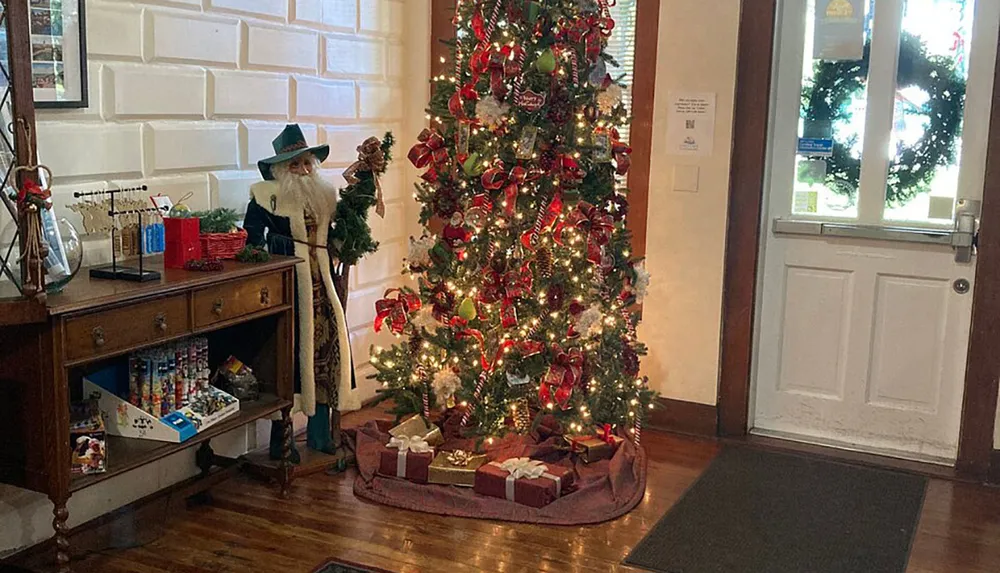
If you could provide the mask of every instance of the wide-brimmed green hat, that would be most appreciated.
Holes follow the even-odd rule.
[[[272,157],[257,161],[259,169],[265,180],[273,180],[272,166],[295,158],[305,153],[312,153],[321,162],[325,161],[329,154],[329,145],[325,144],[313,147],[309,146],[298,124],[288,124],[280,134],[273,140],[272,145],[276,155]]]

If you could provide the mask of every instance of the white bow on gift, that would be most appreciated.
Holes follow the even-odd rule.
[[[561,478],[548,472],[548,468],[541,461],[523,458],[509,458],[503,462],[491,462],[491,465],[497,466],[510,473],[505,480],[505,498],[510,501],[515,501],[516,479],[530,479],[545,478],[555,481],[556,497],[561,496]]]
[[[403,436],[399,437],[392,437],[386,447],[398,449],[396,476],[402,478],[406,478],[406,469],[407,453],[411,451],[415,453],[425,453],[434,451],[433,447],[429,445],[425,439],[419,436]]]
[[[407,451],[412,451],[416,453],[422,453],[433,452],[433,447],[429,445],[427,441],[422,436],[401,436],[401,437],[392,437],[386,446],[390,448],[398,448],[401,454]]]
[[[530,479],[535,479],[541,477],[546,473],[548,468],[542,462],[528,458],[511,458],[499,464],[502,469],[510,473],[509,477],[514,480],[523,478]]]

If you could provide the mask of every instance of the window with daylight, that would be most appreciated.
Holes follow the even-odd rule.
[[[986,147],[985,130],[964,130],[965,104],[973,89],[988,90],[992,87],[970,83],[970,62],[975,60],[972,37],[977,0],[806,0],[783,3],[779,28],[772,140],[772,186],[791,187],[789,213],[799,218],[832,218],[871,224],[951,226],[958,198],[976,182],[960,170],[963,145]],[[988,11],[992,18],[996,10],[983,5],[978,17]]]
[[[609,72],[615,80],[621,75],[627,87],[623,91],[623,103],[631,113],[632,107],[632,86],[634,78],[635,45],[636,41],[636,8],[637,0],[619,0],[610,9],[615,25],[606,50],[616,61],[621,66],[617,68],[609,67]],[[624,142],[629,140],[629,126],[624,124],[619,130],[621,138]]]

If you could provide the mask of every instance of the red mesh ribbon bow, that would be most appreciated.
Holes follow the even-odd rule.
[[[595,63],[600,56],[602,45],[602,39],[610,37],[615,24],[613,19],[599,16],[595,14],[585,18],[578,18],[566,31],[566,36],[575,43],[584,42],[586,57]]]
[[[600,264],[602,259],[602,249],[610,240],[614,227],[613,218],[592,204],[580,201],[575,210],[570,213],[566,220],[558,225],[554,232],[554,238],[558,244],[563,244],[562,234],[566,227],[571,226],[575,227],[586,236],[587,244],[587,259],[594,264]]]
[[[521,237],[521,242],[524,247],[530,250],[534,250],[538,235],[549,230],[555,222],[562,211],[563,204],[561,192],[557,192],[547,207],[544,212],[540,213],[537,221],[534,227],[525,232]]]
[[[578,347],[565,352],[557,345],[553,345],[552,349],[555,355],[554,360],[541,382],[539,389],[539,399],[542,404],[548,404],[554,400],[562,410],[567,410],[570,406],[570,400],[574,388],[581,383],[584,357]]]
[[[387,319],[390,330],[396,334],[402,334],[404,328],[407,321],[408,314],[420,309],[421,303],[419,296],[415,293],[397,288],[385,290],[383,299],[377,301],[375,305],[377,314],[374,323],[375,332],[380,332]],[[396,298],[391,298],[392,293],[396,293]]]
[[[445,165],[449,158],[448,152],[445,146],[445,139],[436,130],[425,128],[418,136],[418,143],[411,148],[407,157],[416,168],[422,169],[428,166],[432,167],[421,177],[427,181],[433,181],[437,179],[437,171]]]
[[[487,275],[480,296],[481,302],[490,303],[501,302],[501,325],[505,328],[510,328],[517,324],[516,310],[514,306],[514,300],[530,293],[532,286],[532,276],[529,265],[525,264],[521,268],[502,273],[497,272],[491,269],[487,271]]]
[[[507,217],[513,216],[515,212],[518,190],[519,186],[529,181],[534,181],[541,177],[541,172],[537,170],[529,170],[517,165],[508,174],[504,165],[501,161],[497,167],[490,168],[482,175],[481,180],[483,187],[488,190],[498,190],[503,188],[504,202],[504,212]]]

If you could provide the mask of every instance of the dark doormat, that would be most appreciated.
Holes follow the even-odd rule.
[[[330,558],[313,570],[313,573],[392,573],[384,569],[369,567],[351,562],[334,558]]]
[[[625,563],[663,573],[904,573],[921,510],[927,478],[900,473],[866,468],[811,458],[739,448],[728,448],[630,553]]]

